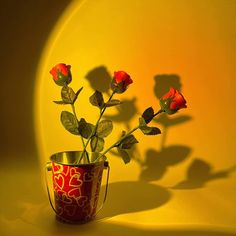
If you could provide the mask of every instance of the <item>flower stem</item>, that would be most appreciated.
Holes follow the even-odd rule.
[[[129,132],[125,135],[123,136],[117,141],[102,153],[101,156],[100,156],[93,161],[95,162],[102,157],[113,148],[115,147],[128,136],[138,129],[139,128],[139,124],[138,126],[134,128]]]
[[[96,123],[94,131],[92,135],[91,135],[92,137],[95,133],[96,135],[96,133],[98,126],[99,123],[107,107],[106,108],[106,104],[100,112],[100,115]],[[114,95],[115,94],[114,90],[113,92],[109,98],[107,102],[107,103],[110,102],[110,101]]]
[[[81,137],[82,145],[83,143],[84,152],[86,152],[86,157],[89,164],[90,162],[87,151],[86,150],[85,144],[84,140],[82,136],[79,137]],[[76,113],[74,104],[71,104],[73,113],[76,119],[77,125],[78,126],[79,122],[78,124],[78,119]],[[80,157],[79,163],[80,163],[81,159]]]
[[[156,113],[154,114],[153,118],[160,114],[161,113],[165,111],[161,109]]]
[[[86,149],[92,137],[96,134],[98,126],[99,123],[107,107],[106,106],[105,104],[104,107],[101,109],[99,117],[97,121],[94,129],[90,136],[87,140],[85,146],[84,144],[84,149],[82,153],[81,157],[79,161],[81,160],[84,154],[85,151],[86,153]],[[107,102],[107,103],[111,100],[115,93],[115,91],[113,91]]]
[[[130,131],[126,134],[123,136],[117,141],[102,153],[101,156],[97,157],[93,162],[95,162],[101,158],[102,157],[113,148],[115,147],[128,136],[138,129],[139,129],[140,126],[139,125],[137,126]],[[165,111],[163,110],[159,110],[158,112],[154,114],[153,118],[159,114]]]

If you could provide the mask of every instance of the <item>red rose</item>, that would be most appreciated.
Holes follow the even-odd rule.
[[[72,78],[70,70],[71,66],[70,65],[62,64],[64,63],[60,63],[56,65],[50,70],[50,74],[53,76],[53,79],[56,84],[60,86],[63,86],[69,84],[71,82]]]
[[[188,107],[186,105],[186,101],[183,96],[180,92],[171,87],[168,93],[167,93],[160,99],[160,103],[162,110],[163,110],[168,114],[172,114],[176,113],[179,109]]]
[[[111,86],[112,90],[118,93],[122,93],[127,89],[128,85],[132,84],[133,82],[133,81],[130,77],[130,75],[123,71],[116,71],[118,72],[114,72],[114,76]]]

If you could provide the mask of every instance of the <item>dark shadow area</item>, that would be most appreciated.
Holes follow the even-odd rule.
[[[139,179],[143,181],[152,181],[159,180],[162,178],[169,168],[178,164],[185,160],[189,155],[191,151],[191,149],[187,146],[176,145],[172,145],[172,146],[165,147],[160,151],[156,151],[155,149],[151,149],[147,150],[145,160],[143,164],[143,167],[140,174]]]
[[[34,134],[33,111],[35,74],[40,56],[46,40],[52,28],[60,15],[71,1],[69,0],[51,1],[43,0],[37,1],[25,0],[24,2],[16,0],[9,0],[7,1],[1,1],[0,16],[0,25],[3,30],[0,39],[1,63],[1,91],[0,95],[1,105],[1,119],[0,128],[1,132],[0,143],[0,153],[1,163],[8,163],[10,157],[14,162],[14,166],[18,162],[24,161],[32,165],[38,164]]]
[[[164,148],[165,143],[167,138],[167,134],[170,127],[182,124],[183,123],[190,121],[192,118],[190,116],[186,115],[179,115],[177,114],[173,116],[172,117],[166,114],[167,113],[163,113],[155,119],[152,121],[156,122],[162,126],[162,131],[161,144],[161,148]]]
[[[1,181],[1,186],[2,190],[1,192],[0,199],[1,205],[0,218],[3,217],[8,220],[15,220],[19,218],[24,215],[24,213],[28,210],[28,206],[35,205],[42,203],[42,201],[47,201],[44,189],[43,189],[41,180],[39,170],[32,168],[28,170],[23,169],[24,168],[21,164],[17,169],[1,169],[0,176],[4,181]]]
[[[173,187],[171,188],[176,189],[195,189],[204,187],[208,182],[219,179],[223,179],[229,177],[232,172],[236,170],[236,165],[227,169],[218,171],[214,171],[213,167],[207,162],[201,159],[195,159],[190,165],[187,170],[186,177],[186,179],[178,183]]]
[[[104,118],[109,119],[115,122],[125,124],[127,130],[129,130],[131,129],[130,124],[130,122],[134,116],[138,113],[137,107],[135,103],[136,103],[136,97],[131,98],[133,99],[121,99],[122,102],[123,103],[118,106],[120,107],[116,107],[117,112],[113,115],[104,115]]]
[[[153,229],[137,228],[131,225],[123,225],[111,223],[99,222],[94,221],[86,225],[79,225],[81,226],[74,225],[73,227],[64,225],[56,221],[52,232],[58,235],[79,235],[74,231],[79,230],[79,234],[88,235],[104,235],[121,236],[119,235],[128,236],[141,236],[145,235],[152,236],[191,236],[235,236],[236,234],[234,233],[219,231],[212,229],[203,229],[195,227],[194,229]]]
[[[179,125],[183,123],[191,120],[192,118],[190,116],[184,115],[180,115],[182,116],[177,115],[177,117],[173,117],[165,115],[165,113],[161,113],[159,117],[154,120],[155,121],[165,127],[169,127]]]
[[[171,196],[170,192],[162,187],[151,184],[129,181],[131,182],[123,182],[111,183],[110,186],[108,200],[105,206],[95,220],[85,224],[67,224],[59,222],[55,219],[55,215],[48,202],[47,203],[43,197],[39,203],[22,202],[25,209],[25,214],[17,214],[17,217],[10,217],[6,215],[4,218],[0,217],[0,229],[1,235],[15,235],[15,231],[9,227],[17,222],[19,228],[17,233],[21,235],[29,235],[33,232],[37,235],[62,235],[64,236],[69,235],[73,236],[80,235],[86,236],[99,235],[115,235],[140,236],[144,235],[177,236],[231,236],[236,235],[235,233],[217,229],[213,226],[207,226],[195,225],[194,227],[182,226],[177,228],[170,224],[164,228],[162,227],[151,228],[147,226],[138,226],[107,221],[111,217],[116,215],[154,209],[162,206],[170,200]],[[139,223],[143,220],[139,218]],[[158,217],[155,222],[158,222]]]
[[[54,0],[50,1],[44,0],[36,1],[26,0],[24,1],[12,0],[1,1],[0,14],[0,24],[2,31],[0,39],[1,63],[1,91],[0,95],[1,105],[1,117],[0,128],[1,132],[0,141],[0,153],[1,165],[0,169],[1,189],[1,194],[0,198],[1,204],[0,217],[12,222],[9,227],[15,227],[18,218],[19,220],[31,205],[38,204],[46,200],[42,186],[42,182],[40,177],[39,162],[36,149],[34,123],[33,117],[34,107],[34,88],[36,71],[41,54],[46,41],[55,23],[68,4],[70,4],[71,0]],[[1,224],[0,229],[1,235],[9,235],[3,233],[7,226]],[[10,235],[18,234],[16,232]]]
[[[142,235],[152,236],[156,235],[161,236],[236,236],[236,232],[226,230],[217,228],[213,226],[200,226],[202,225],[176,227],[172,225],[167,225],[164,229],[163,227],[151,228],[147,226],[137,227],[135,225],[110,222],[98,218],[88,223],[79,225],[65,224],[60,222],[56,220],[54,215],[50,213],[50,209],[44,205],[34,206],[34,217],[26,219],[23,218],[18,220],[21,226],[17,232],[17,234],[22,235],[31,235],[33,228],[35,235],[46,235],[44,236],[52,235],[65,236],[69,235],[74,236],[80,235],[87,236],[93,236],[108,235],[121,236],[119,235],[128,236],[144,236]],[[0,219],[0,223],[2,235],[15,235],[16,232],[10,227],[14,221],[5,221]]]
[[[16,186],[14,190],[18,191],[20,196],[24,195],[23,199],[16,200],[14,196],[7,197],[7,192],[2,197],[2,203],[5,205],[2,209],[5,214],[0,214],[0,225],[5,222],[5,226],[0,231],[8,230],[6,223],[13,224],[16,220],[22,224],[24,229],[29,228],[32,232],[32,226],[36,230],[40,229],[45,233],[54,233],[58,235],[77,235],[78,231],[80,235],[96,235],[105,232],[111,232],[115,230],[114,233],[130,233],[131,235],[135,235],[139,230],[136,231],[134,227],[129,229],[124,226],[118,226],[114,225],[110,222],[105,223],[107,219],[117,215],[137,212],[154,209],[162,206],[168,202],[171,198],[171,194],[169,190],[164,189],[163,187],[148,183],[131,181],[118,182],[109,184],[108,197],[104,207],[95,220],[86,224],[78,225],[64,224],[56,221],[54,213],[45,197],[39,194],[37,201],[32,201],[32,196],[28,194],[28,189],[35,184],[34,178],[32,178],[32,183],[28,183],[24,186],[19,186],[17,181],[15,182]],[[106,186],[102,186],[100,199],[104,198],[102,194]],[[12,201],[11,205],[8,204]],[[39,189],[37,192],[41,192]]]
[[[85,77],[89,82],[90,85],[93,90],[97,90],[103,93],[110,94],[110,83],[112,79],[112,77],[105,66],[99,66],[89,71]]]
[[[131,99],[122,99],[122,94],[120,95],[116,95],[115,99],[117,99],[121,100],[122,104],[111,109],[116,109],[116,114],[112,115],[110,115],[104,114],[103,118],[110,119],[115,122],[119,123],[123,123],[125,124],[127,129],[131,129],[129,124],[132,119],[137,113],[138,112],[136,104],[135,104],[137,99],[135,97]],[[108,95],[110,95],[111,94],[110,85],[112,78],[112,74],[110,74],[107,68],[103,65],[101,65],[91,70],[85,75],[85,79],[88,80],[90,85],[92,89],[97,90]]]
[[[131,213],[136,212],[148,210],[157,208],[167,203],[171,198],[171,193],[167,190],[160,186],[148,183],[140,182],[131,181],[127,182],[117,182],[109,184],[109,190],[108,197],[107,201],[98,217],[99,219],[103,218],[112,217],[121,214]]]
[[[179,75],[175,74],[159,74],[154,76],[155,85],[154,88],[154,92],[155,96],[159,99],[166,93],[168,92],[170,87],[172,87],[176,89],[181,92],[182,85],[181,82]]]

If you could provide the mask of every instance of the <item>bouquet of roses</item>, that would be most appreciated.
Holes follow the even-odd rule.
[[[123,71],[114,72],[114,75],[110,85],[112,92],[108,100],[105,102],[102,92],[96,90],[89,98],[90,103],[99,109],[99,115],[96,124],[89,123],[83,118],[78,118],[75,109],[75,103],[83,88],[82,86],[76,93],[71,87],[67,86],[72,82],[71,66],[61,63],[56,65],[51,69],[50,73],[53,77],[54,82],[59,86],[61,86],[61,101],[53,101],[57,104],[66,105],[71,105],[72,112],[64,111],[61,112],[61,122],[65,129],[74,135],[80,136],[83,147],[82,155],[79,159],[77,164],[79,164],[83,158],[86,158],[88,163],[99,161],[102,158],[106,158],[105,154],[115,147],[125,163],[131,162],[127,150],[131,148],[134,144],[138,143],[138,141],[133,134],[138,129],[145,135],[157,135],[161,133],[159,128],[147,125],[159,114],[163,112],[167,113],[169,115],[176,113],[180,108],[186,108],[186,102],[182,94],[178,91],[171,87],[168,93],[165,94],[160,100],[160,108],[156,113],[152,107],[147,108],[139,119],[138,124],[136,127],[129,131],[122,131],[121,137],[109,147],[104,150],[105,144],[105,140],[111,133],[113,129],[113,124],[111,120],[103,119],[103,115],[107,108],[120,105],[121,101],[114,98],[116,94],[121,94],[125,92],[129,85],[133,83],[130,75]],[[91,152],[97,152],[102,153],[96,159],[90,160],[87,149],[90,147]]]

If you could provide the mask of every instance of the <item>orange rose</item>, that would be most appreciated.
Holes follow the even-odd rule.
[[[165,94],[160,100],[161,109],[165,111],[168,114],[173,114],[177,112],[178,110],[182,108],[186,108],[186,101],[183,96],[180,92],[171,87],[168,93]]]
[[[72,78],[70,70],[71,66],[70,65],[62,64],[64,63],[60,63],[56,65],[50,70],[50,74],[53,76],[53,79],[56,84],[60,86],[63,86],[69,84],[71,82]]]
[[[133,83],[133,81],[130,77],[130,75],[123,71],[116,71],[118,72],[114,72],[114,77],[112,81],[111,87],[113,91],[115,91],[117,93],[122,93],[127,89],[128,85],[129,85]]]

